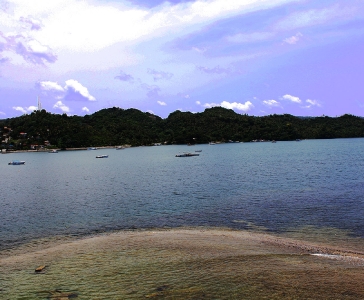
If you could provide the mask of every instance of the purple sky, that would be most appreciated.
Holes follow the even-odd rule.
[[[220,106],[233,109],[238,113],[258,116],[285,113],[301,116],[338,116],[348,113],[364,117],[364,0],[332,1],[328,0],[171,0],[167,2],[160,0],[0,0],[0,118],[11,118],[36,110],[38,95],[44,109],[53,113],[66,113],[70,115],[86,115],[107,107],[135,108],[164,117],[176,110],[200,112],[209,107]]]

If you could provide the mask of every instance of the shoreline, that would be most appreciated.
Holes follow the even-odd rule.
[[[22,153],[47,153],[52,150],[63,151],[82,151],[89,150],[90,147],[82,147],[78,148],[66,148],[62,150],[61,148],[52,148],[41,150],[18,150],[2,152],[2,154]],[[101,146],[99,147],[94,147],[97,148],[92,151],[98,150],[107,149],[115,149],[119,146]],[[129,145],[119,145],[127,148],[131,148],[131,146]]]

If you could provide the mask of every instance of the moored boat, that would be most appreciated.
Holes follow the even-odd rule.
[[[8,165],[24,165],[25,163],[25,161],[13,160],[13,161],[8,163]]]
[[[48,152],[50,153],[58,153],[58,150],[54,149],[53,149]]]
[[[174,156],[179,157],[186,157],[199,156],[199,154],[195,153],[185,153],[181,154],[177,154]]]
[[[108,155],[99,155],[97,156],[95,157],[97,158],[108,158]]]

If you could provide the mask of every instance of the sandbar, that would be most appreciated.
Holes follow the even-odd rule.
[[[0,279],[5,280],[5,287],[0,290],[0,296],[18,295],[36,295],[41,299],[66,291],[79,299],[136,299],[147,298],[180,299],[349,299],[364,299],[364,289],[362,285],[364,278],[364,252],[354,247],[342,247],[304,241],[265,233],[214,228],[179,228],[175,229],[134,230],[100,234],[81,239],[64,241],[60,239],[49,242],[29,244],[14,250],[0,252]],[[40,266],[46,266],[42,274],[34,275],[34,270]],[[35,278],[43,275],[45,280],[40,283]]]

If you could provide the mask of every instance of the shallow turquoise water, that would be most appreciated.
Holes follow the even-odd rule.
[[[64,151],[57,154],[41,153],[21,153],[0,155],[2,182],[0,201],[0,249],[9,248],[33,239],[58,235],[80,235],[121,229],[163,227],[196,226],[211,226],[243,229],[255,226],[274,232],[286,232],[309,226],[317,228],[335,228],[345,230],[355,236],[364,237],[364,139],[338,139],[334,140],[307,140],[299,142],[247,143],[213,145],[142,147],[122,150],[108,149],[92,151]],[[175,153],[202,150],[199,157],[176,158]],[[8,162],[16,159],[25,160],[26,164],[22,166],[7,166]],[[109,154],[108,159],[95,159],[99,154]]]

